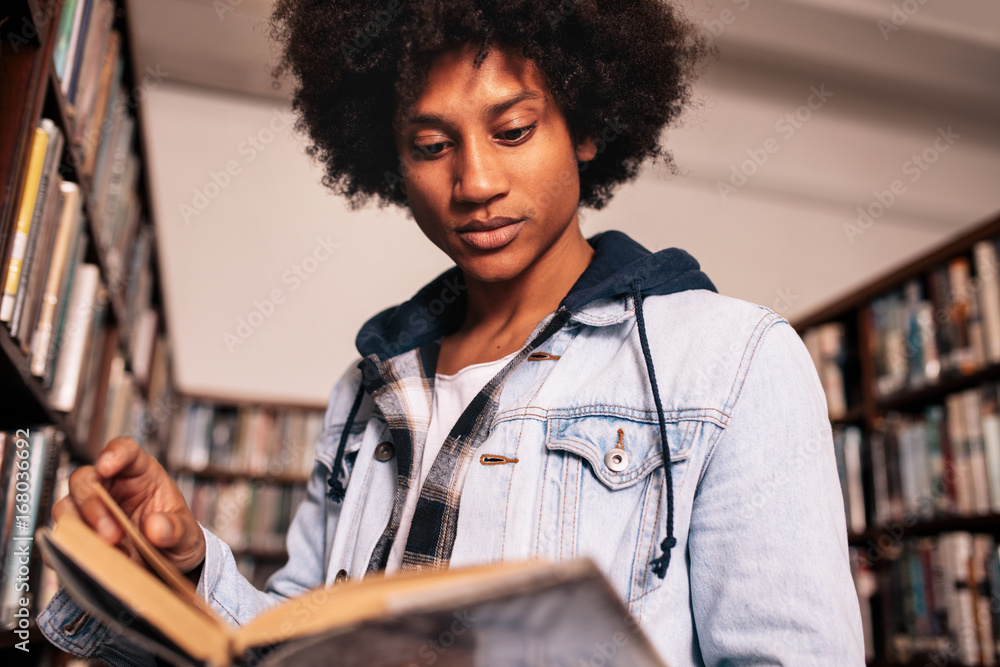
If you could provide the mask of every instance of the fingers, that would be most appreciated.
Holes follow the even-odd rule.
[[[180,570],[186,571],[196,566],[205,558],[204,536],[196,521],[186,519],[181,513],[157,513],[148,515],[143,522],[143,532],[149,541],[167,555]]]
[[[79,519],[80,515],[72,498],[67,495],[55,503],[52,508],[51,514],[52,520],[58,520],[61,516],[66,515],[74,516]]]
[[[93,466],[82,466],[71,475],[69,481],[70,494],[68,498],[79,516],[89,525],[106,541],[111,544],[117,544],[122,536],[122,532],[101,500],[96,495],[93,490],[93,485],[101,483],[97,472]],[[70,510],[65,505],[60,509],[60,513]]]
[[[171,513],[154,513],[146,517],[143,529],[144,534],[151,543],[161,549],[170,549],[179,543],[185,534],[185,527],[180,517]]]
[[[143,474],[149,466],[148,456],[133,439],[120,437],[111,440],[100,453],[94,465],[97,472],[102,478],[107,479],[120,475],[129,476],[137,476]]]

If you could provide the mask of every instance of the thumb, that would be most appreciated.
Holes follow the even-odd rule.
[[[180,518],[173,514],[156,512],[151,514],[145,519],[143,532],[149,541],[155,546],[161,549],[168,549],[175,546],[184,534],[183,527],[180,523]]]

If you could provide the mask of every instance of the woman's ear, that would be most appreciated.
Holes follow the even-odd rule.
[[[576,147],[576,156],[578,161],[583,162],[588,162],[594,159],[597,154],[597,148],[595,143],[591,137],[587,137]]]

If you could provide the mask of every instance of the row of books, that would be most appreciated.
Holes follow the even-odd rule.
[[[971,257],[960,256],[933,270],[923,279],[910,279],[902,287],[872,301],[871,335],[878,396],[887,396],[905,389],[919,388],[952,376],[969,374],[987,365],[1000,362],[1000,266],[997,247],[1000,239],[976,242]]]
[[[168,438],[169,430],[178,402],[171,393],[168,377],[168,349],[163,335],[154,338],[148,381],[142,382],[136,373],[128,369],[118,341],[118,329],[105,327],[98,330],[87,360],[81,401],[72,416],[77,440],[85,445],[87,455],[93,457],[112,439],[120,436],[131,437],[156,458],[161,457]]]
[[[130,332],[128,349],[149,353],[147,339],[156,330],[155,311],[151,317],[152,271],[150,267],[153,239],[149,226],[139,227],[139,199],[130,195],[130,222],[112,239],[122,252],[130,250],[128,270],[103,276],[99,266],[86,262],[88,240],[85,209],[80,184],[62,179],[58,169],[64,143],[63,134],[50,119],[43,119],[34,133],[14,227],[1,236],[6,254],[0,268],[3,286],[0,316],[31,366],[23,371],[45,379],[45,385],[52,389],[54,406],[67,412],[72,405],[78,373],[73,370],[78,365],[87,322],[100,321],[111,291],[121,292],[125,306],[125,329]],[[141,353],[135,361],[142,363]]]
[[[305,497],[305,485],[301,483],[278,483],[249,480],[220,481],[216,479],[204,479],[192,474],[183,473],[176,476],[177,484],[197,520],[227,543],[235,552],[248,551],[270,553],[281,561],[287,531],[295,511]]]
[[[1000,648],[1000,560],[993,535],[962,532],[947,532],[934,537],[903,540],[899,545],[899,555],[881,568],[871,568],[869,549],[852,547],[851,559],[862,610],[866,639],[880,634],[885,642],[887,659],[909,664],[916,659],[930,664],[996,665]],[[873,605],[879,609],[880,623],[874,628]]]
[[[1,629],[14,629],[23,618],[35,618],[37,609],[44,605],[55,591],[55,580],[51,577],[37,577],[42,568],[32,540],[35,529],[46,521],[54,498],[66,493],[70,468],[68,455],[62,445],[63,435],[52,426],[21,429],[13,432],[0,432],[0,547],[0,625]]]
[[[929,406],[922,414],[906,415],[891,413],[887,416],[884,428],[872,435],[870,444],[873,503],[872,520],[878,524],[958,515],[965,516],[1000,513],[1000,385],[991,383],[946,396],[944,405]]]
[[[315,446],[323,427],[323,411],[312,409],[245,405],[237,406],[216,404],[190,399],[177,411],[167,456],[168,468],[180,471],[222,470],[241,474],[306,479],[312,470]]]
[[[809,329],[803,335],[803,341],[816,367],[827,401],[829,415],[830,419],[842,419],[849,409],[844,374],[844,367],[846,360],[846,345],[844,324],[840,322],[829,322]]]
[[[88,177],[96,172],[103,136],[109,129],[115,114],[122,114],[122,108],[114,109],[120,92],[125,61],[121,35],[113,27],[116,9],[113,0],[67,0],[63,4],[56,35],[52,48],[52,65],[59,83],[71,125],[70,144],[79,158],[81,173]]]

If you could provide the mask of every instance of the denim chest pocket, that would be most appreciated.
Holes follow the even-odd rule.
[[[649,566],[664,535],[666,511],[663,458],[658,421],[655,413],[616,407],[565,411],[550,411],[547,419],[545,470],[543,474],[536,553],[553,561],[586,556],[598,562],[626,602],[631,602],[663,584]],[[675,500],[687,474],[693,446],[703,432],[704,420],[694,415],[669,413],[666,424]]]

